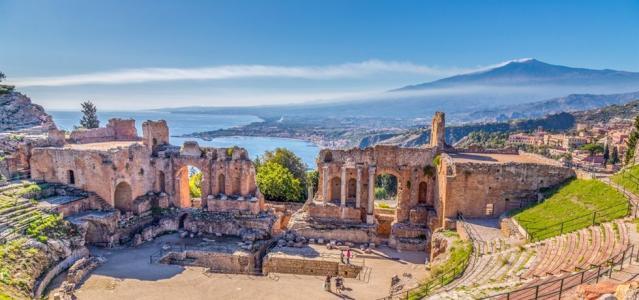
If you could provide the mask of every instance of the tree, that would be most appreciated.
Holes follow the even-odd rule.
[[[189,188],[190,196],[193,198],[200,198],[201,196],[201,190],[202,172],[198,171],[189,178]]]
[[[627,142],[627,149],[625,157],[624,164],[629,164],[634,158],[635,151],[637,143],[637,141],[639,137],[639,117],[638,115],[635,119],[634,123],[634,127],[631,133]]]
[[[607,165],[609,163],[610,155],[609,147],[607,143],[604,146],[603,155],[604,165]]]
[[[578,149],[588,151],[590,156],[591,156],[592,161],[594,162],[594,155],[597,153],[602,153],[604,152],[604,148],[602,145],[594,143],[589,143],[591,144],[585,144],[583,145]]]
[[[2,82],[5,78],[6,80],[6,75],[2,72],[0,72],[0,82]]]
[[[95,128],[99,128],[99,120],[97,116],[97,109],[95,105],[90,101],[86,101],[81,103],[83,116],[80,122],[81,127],[88,129]]]
[[[381,189],[379,192],[380,196],[376,195],[378,200],[379,199],[395,198],[397,191],[397,179],[395,176],[388,174],[383,174],[376,177],[375,192],[376,194],[378,193],[377,188]]]
[[[313,195],[314,194],[318,191],[319,185],[319,172],[316,170],[311,170],[313,171],[308,171],[306,174],[307,179],[306,177],[307,189],[309,184],[312,188]]]
[[[307,175],[306,173],[308,168],[301,158],[291,151],[285,148],[277,148],[273,151],[266,151],[262,156],[257,158],[255,162],[256,169],[259,173],[259,169],[265,164],[269,162],[276,163],[288,170],[300,183],[302,188],[302,194],[303,198],[306,198],[307,190]]]
[[[613,147],[610,159],[610,163],[613,165],[619,163],[618,147]]]
[[[281,165],[273,161],[269,161],[261,164],[257,172],[256,178],[257,184],[261,192],[267,200],[278,201],[298,201],[303,200],[302,193],[302,185],[298,179],[294,177],[292,173]]]

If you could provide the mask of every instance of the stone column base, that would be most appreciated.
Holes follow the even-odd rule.
[[[374,215],[372,214],[368,214],[366,217],[366,223],[369,224],[374,224]]]

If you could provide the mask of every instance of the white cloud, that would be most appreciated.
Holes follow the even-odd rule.
[[[10,83],[20,87],[45,86],[67,86],[97,84],[105,85],[185,80],[214,80],[252,78],[293,78],[319,80],[349,78],[357,78],[389,73],[400,74],[416,74],[440,77],[453,75],[479,69],[440,68],[414,64],[409,62],[404,62],[372,60],[362,62],[323,66],[285,66],[263,65],[231,65],[197,68],[149,68],[129,69],[70,75],[13,78]]]

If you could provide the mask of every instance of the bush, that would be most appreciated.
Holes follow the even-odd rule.
[[[376,187],[374,188],[375,198],[378,199],[386,199],[388,198],[388,194],[386,190],[382,187]]]
[[[301,183],[301,197],[306,199],[307,193],[307,174],[308,166],[304,163],[302,159],[293,152],[285,148],[277,148],[273,151],[267,151],[260,157],[255,160],[255,165],[258,173],[261,166],[269,162],[276,163],[288,170],[292,175],[296,179]],[[314,186],[314,190],[316,190],[316,186]]]
[[[441,158],[439,154],[435,156],[433,160],[433,165],[437,166],[437,168],[440,164],[441,160]]]
[[[274,162],[266,162],[261,165],[257,172],[256,181],[261,192],[267,200],[278,201],[299,201],[303,199],[302,194],[302,185],[298,179],[294,177],[290,171],[279,164]]]
[[[201,190],[202,172],[198,172],[189,178],[189,190],[191,198],[200,198],[201,196]]]

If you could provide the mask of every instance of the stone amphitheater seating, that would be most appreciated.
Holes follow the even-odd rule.
[[[494,252],[486,251],[471,262],[462,276],[431,297],[429,299],[474,299],[552,281],[564,275],[589,268],[593,265],[599,265],[614,257],[625,250],[629,243],[627,224],[622,220],[618,220],[602,224],[523,246]],[[517,299],[526,298],[525,295],[517,295]],[[487,250],[492,248],[484,246]]]
[[[41,215],[35,204],[31,200],[19,198],[14,198],[0,195],[0,241],[7,241],[19,237],[22,231],[27,227],[29,223],[36,219],[41,217]]]

